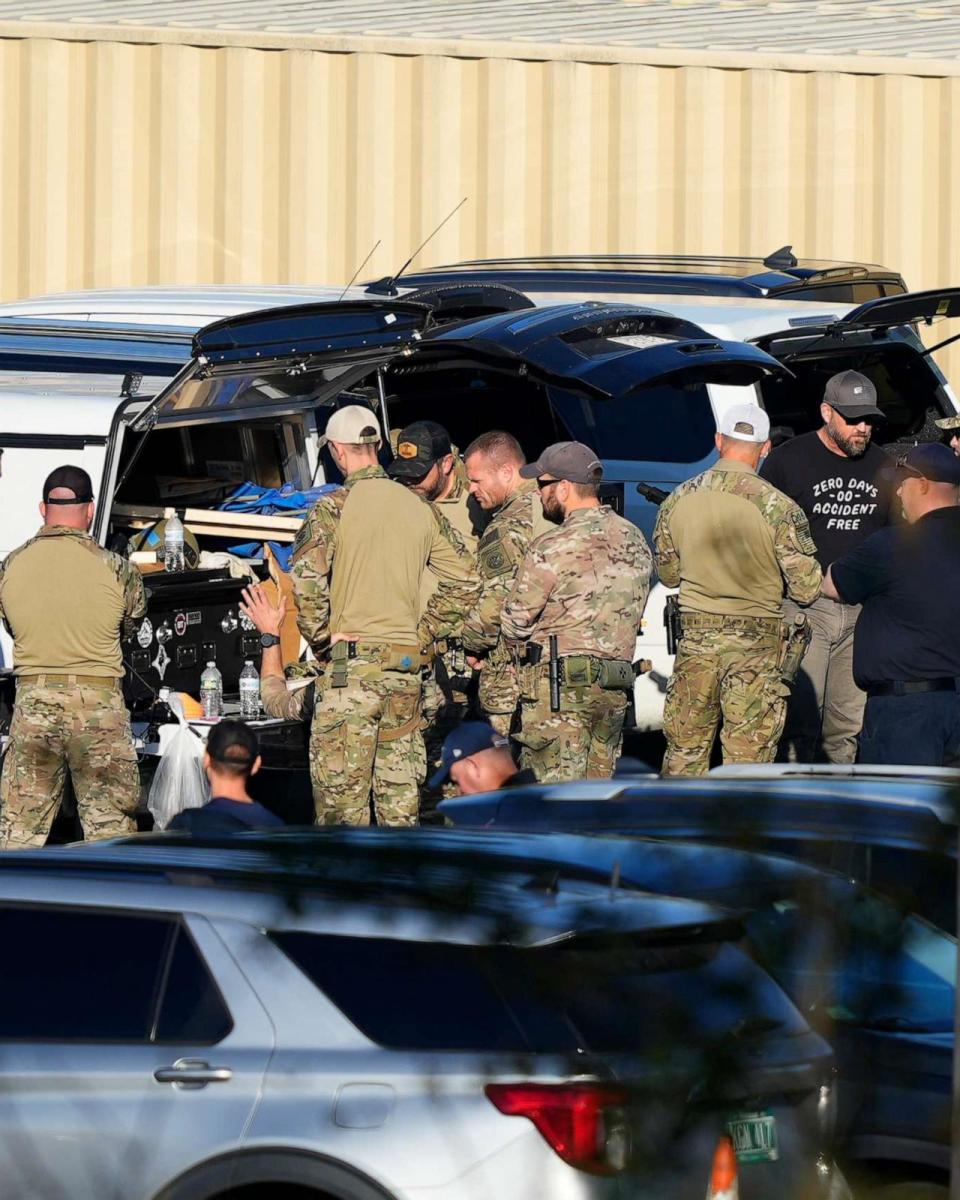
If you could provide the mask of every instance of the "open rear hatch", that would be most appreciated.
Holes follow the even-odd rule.
[[[836,319],[811,324],[807,318],[797,318],[785,329],[757,338],[754,344],[788,367],[791,373],[760,383],[764,402],[780,440],[815,429],[821,422],[819,410],[826,382],[834,373],[854,369],[870,378],[877,390],[878,403],[886,419],[877,432],[877,440],[884,444],[940,440],[941,434],[934,424],[936,418],[956,412],[957,404],[948,383],[932,359],[932,354],[960,336],[956,334],[930,347],[924,347],[914,327],[960,315],[960,288],[951,288],[885,297],[869,301]]]

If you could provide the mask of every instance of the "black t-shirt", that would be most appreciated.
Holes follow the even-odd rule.
[[[850,604],[863,604],[854,635],[853,670],[856,683],[863,689],[878,683],[960,677],[960,639],[957,634],[957,598],[960,593],[960,507],[952,506],[932,511],[912,525],[901,524],[877,532],[832,567],[832,578],[841,597]]]
[[[792,438],[772,451],[759,470],[762,477],[797,502],[807,515],[819,562],[824,570],[834,561],[852,550],[873,533],[889,523],[896,500],[893,485],[879,481],[879,471],[893,465],[889,456],[872,442],[861,458],[848,458],[829,451],[815,431]]]

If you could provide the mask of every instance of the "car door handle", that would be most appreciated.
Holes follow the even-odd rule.
[[[202,1087],[210,1083],[229,1082],[232,1077],[232,1070],[227,1067],[215,1067],[201,1060],[181,1059],[168,1067],[158,1068],[154,1073],[154,1079],[160,1083],[171,1083],[193,1088]]]

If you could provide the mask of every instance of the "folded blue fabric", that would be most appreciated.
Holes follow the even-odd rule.
[[[258,513],[262,515],[295,514],[299,512],[305,514],[321,496],[337,488],[339,484],[326,484],[303,490],[296,490],[292,484],[287,484],[280,488],[266,488],[248,482],[241,485],[217,507],[223,511]]]

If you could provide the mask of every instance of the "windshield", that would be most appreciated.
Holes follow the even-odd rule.
[[[707,386],[699,383],[674,386],[667,384],[641,389],[616,398],[596,400],[556,387],[548,388],[550,399],[573,438],[591,446],[601,458],[655,462],[698,463],[713,451],[716,426]]]

